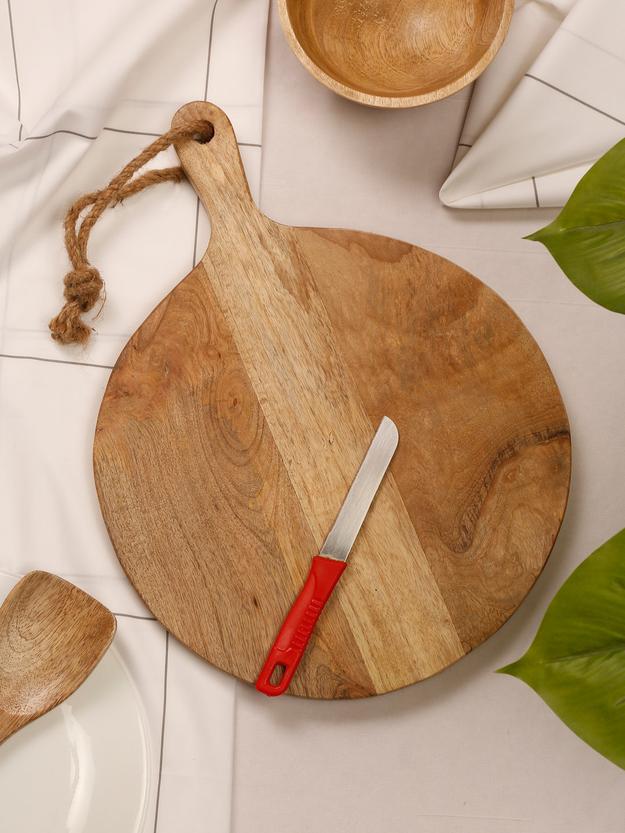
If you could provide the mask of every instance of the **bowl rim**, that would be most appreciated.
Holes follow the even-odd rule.
[[[279,17],[283,31],[292,50],[303,65],[315,78],[335,93],[353,101],[373,107],[384,108],[411,108],[441,100],[461,90],[477,78],[490,64],[501,47],[507,35],[514,10],[515,0],[503,0],[504,5],[499,27],[488,48],[477,62],[461,76],[448,84],[432,91],[414,96],[382,96],[362,91],[344,84],[330,75],[311,59],[299,42],[291,21],[287,6],[288,0],[278,0]]]

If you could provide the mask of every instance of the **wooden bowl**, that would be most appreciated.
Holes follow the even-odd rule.
[[[336,93],[358,102],[377,107],[412,107],[442,99],[469,84],[487,67],[499,49],[507,33],[514,6],[514,0],[279,0],[280,18],[289,44],[304,66],[320,81]]]

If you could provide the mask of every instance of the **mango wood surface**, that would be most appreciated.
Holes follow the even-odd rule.
[[[344,230],[294,228],[277,224],[260,213],[249,194],[234,135],[226,116],[211,104],[197,103],[184,106],[174,120],[203,116],[215,126],[215,137],[207,144],[187,140],[177,147],[183,165],[212,219],[212,237],[201,263],[165,298],[132,337],[113,370],[99,414],[94,445],[94,466],[100,503],[118,558],[149,609],[177,638],[218,667],[252,683],[334,519],[382,415],[387,414],[399,425],[400,441],[391,468],[365,522],[341,582],[323,615],[289,691],[314,698],[360,697],[389,691],[425,678],[445,668],[493,633],[517,608],[541,570],[557,535],[568,496],[571,442],[565,408],[543,355],[518,318],[497,295],[456,265],[417,247],[379,236]]]
[[[110,645],[116,630],[116,619],[104,606],[75,586],[53,574],[37,571],[28,574],[14,587],[0,608],[0,744],[19,729],[63,702],[83,683]]]
[[[279,0],[280,19],[287,40],[297,57],[315,78],[340,95],[366,105],[382,107],[412,107],[441,99],[459,90],[477,78],[493,59],[505,39],[514,9],[514,0],[370,0]]]

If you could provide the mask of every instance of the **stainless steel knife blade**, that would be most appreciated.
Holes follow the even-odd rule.
[[[318,556],[313,557],[309,574],[296,600],[285,619],[256,681],[256,689],[270,696],[277,696],[286,691],[306,650],[307,645],[316,623],[347,565],[346,560],[397,447],[399,436],[397,428],[391,419],[384,417],[379,426],[330,532],[325,541]],[[273,679],[278,669],[279,679]]]
[[[398,429],[393,421],[385,416],[382,420],[338,514],[334,524],[321,548],[320,555],[342,561],[346,560],[397,447],[399,438]]]

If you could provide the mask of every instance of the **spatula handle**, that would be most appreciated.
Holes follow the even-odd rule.
[[[322,556],[315,556],[309,574],[303,588],[288,614],[285,620],[256,682],[256,689],[270,696],[280,695],[287,689],[305,651],[312,632],[319,617],[335,586],[346,567],[346,562]],[[282,676],[275,684],[270,681],[276,669],[282,669]]]

